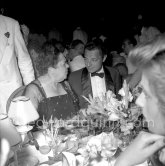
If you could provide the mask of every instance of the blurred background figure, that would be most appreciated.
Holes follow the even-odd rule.
[[[126,65],[128,69],[128,74],[131,74],[135,72],[136,68],[129,62],[128,55],[131,49],[133,49],[136,44],[137,44],[135,39],[133,38],[135,37],[130,36],[132,37],[125,38],[122,43],[122,48],[123,52],[119,54],[124,57],[125,57],[126,61]]]
[[[141,82],[141,77],[142,73],[140,69],[136,67],[131,64],[128,57],[126,59],[126,64],[128,68],[128,74],[127,81],[129,84],[131,90],[132,90],[138,86],[139,86],[140,80]],[[141,32],[142,33],[138,36],[139,38],[138,42],[139,41],[136,45],[136,47],[139,45],[147,43],[151,41],[159,35],[162,33],[155,27],[150,26],[148,27],[142,27]],[[131,38],[130,38],[132,42],[126,42],[127,44],[123,47],[125,51],[123,52],[127,53],[135,47],[135,43],[133,39]],[[130,44],[131,43],[133,44]]]
[[[78,70],[79,70],[85,67],[85,63],[83,55],[84,53],[84,43],[80,40],[76,39],[78,40],[73,40],[71,43],[68,54],[68,58],[67,58],[69,61],[69,65],[71,73],[72,72]]]
[[[61,32],[55,28],[51,29],[48,33],[48,40],[55,39],[57,41],[58,41],[62,42],[63,40],[63,38]]]
[[[102,35],[99,36],[99,37],[104,43],[107,38],[106,36]]]
[[[86,45],[88,41],[88,35],[81,27],[77,27],[73,32],[73,40],[78,40],[76,39],[80,40]]]
[[[161,35],[150,41],[142,44],[133,49],[129,54],[130,62],[132,62],[136,67],[141,69],[142,74],[141,81],[142,91],[136,100],[136,104],[142,108],[143,114],[147,123],[148,131],[146,132],[142,131],[124,151],[120,155],[117,159],[115,166],[133,166],[144,162],[148,160],[151,161],[152,166],[165,166],[165,129],[164,131],[165,125],[165,89],[165,35]]]
[[[64,53],[65,49],[65,47],[64,43],[60,41],[56,41],[54,44],[55,47],[62,53]]]
[[[119,72],[122,77],[122,81],[123,83],[124,79],[126,79],[128,75],[128,69],[126,65],[126,61],[124,57],[117,53],[117,51],[113,51],[112,53],[111,51],[112,59],[113,62],[112,63],[114,68],[116,68]]]
[[[6,103],[9,97],[13,92],[15,90],[24,84],[25,85],[29,84],[29,83],[35,79],[34,72],[31,59],[27,49],[22,35],[20,29],[20,27],[19,22],[11,18],[1,15],[0,16],[0,66],[0,104],[2,108],[2,110],[0,110],[0,113],[6,113]]]
[[[140,44],[145,43],[152,40],[157,36],[161,34],[161,33],[157,27],[149,26],[151,27],[142,27],[141,31],[141,35],[139,37],[139,42]]]
[[[38,77],[39,76],[38,65],[42,65],[40,64],[39,63],[40,57],[43,52],[42,47],[41,47],[39,42],[36,40],[30,40],[27,46],[27,48],[31,57],[33,65],[35,76],[36,77]]]
[[[36,42],[40,45],[41,48],[43,44],[47,41],[46,37],[42,34],[33,33],[35,34],[30,33],[28,37],[28,43],[35,41]]]

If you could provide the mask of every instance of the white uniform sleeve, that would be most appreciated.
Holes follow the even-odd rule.
[[[20,29],[19,23],[16,20],[15,29],[14,43],[15,45],[15,51],[18,58],[18,63],[21,75],[22,75],[22,77],[24,85],[27,85],[28,84],[35,79],[33,65],[32,67],[32,62],[29,54],[27,49],[22,35]]]

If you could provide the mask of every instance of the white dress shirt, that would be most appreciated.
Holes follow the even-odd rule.
[[[98,98],[102,99],[102,97],[106,92],[105,75],[103,78],[98,77],[100,76],[93,76],[92,78],[90,73],[91,81],[91,83],[93,95],[93,97],[100,97]],[[102,69],[97,73],[104,73],[103,66]]]
[[[81,56],[83,55],[79,55],[77,56],[71,61],[69,63],[70,68],[71,72],[79,70],[85,67],[85,62],[83,57]]]

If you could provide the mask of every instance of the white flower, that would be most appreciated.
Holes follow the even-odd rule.
[[[109,98],[109,100],[106,106],[105,105],[105,109],[112,112],[119,111],[121,106],[121,103],[115,98],[111,98],[113,97]]]
[[[118,115],[114,113],[110,113],[109,116],[108,120],[109,119],[111,121],[116,121],[120,119]]]
[[[100,134],[96,136],[94,136],[88,141],[86,146],[85,149],[83,149],[81,153],[84,157],[89,158],[97,158],[99,154],[100,155],[105,158],[107,158],[107,156],[110,156],[114,155],[116,150],[119,145],[121,141],[114,136],[113,132],[112,132],[108,134],[103,132],[103,133]]]
[[[118,93],[120,95],[123,97],[125,97],[125,93],[123,88],[121,88]],[[130,103],[133,99],[133,97],[131,93],[130,92],[129,90],[129,97],[128,98]]]
[[[121,106],[121,103],[116,99],[116,95],[111,91],[107,91],[106,96],[106,101],[105,99],[106,103],[105,101],[106,105],[104,107],[107,111],[114,112],[118,111],[116,112],[118,112]]]
[[[94,153],[96,151],[94,150],[101,151],[101,139],[100,139],[97,137],[93,137],[88,141],[87,146],[87,150],[89,151],[93,150]]]
[[[106,148],[116,148],[118,145],[118,141],[116,137],[114,136],[113,132],[108,133],[110,134],[102,133],[101,136],[101,140],[102,146],[106,146]]]
[[[115,98],[116,96],[112,91],[108,90],[106,93],[107,98],[111,98],[111,97]]]
[[[134,126],[133,123],[125,123],[127,124],[122,124],[121,127],[120,127],[122,132],[124,132],[124,135],[130,134],[130,130],[133,129]]]
[[[118,93],[120,95],[123,97],[125,96],[124,90],[125,89],[121,88]]]

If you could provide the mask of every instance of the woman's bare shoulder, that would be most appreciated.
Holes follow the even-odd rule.
[[[36,94],[40,93],[40,92],[36,84],[32,83],[28,84],[30,85],[27,85],[25,93],[25,95],[30,94]]]

